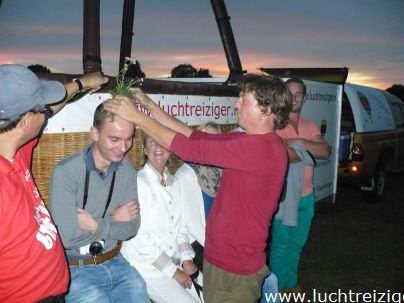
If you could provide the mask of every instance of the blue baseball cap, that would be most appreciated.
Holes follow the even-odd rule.
[[[14,120],[20,115],[31,110],[38,105],[52,104],[60,101],[65,97],[66,91],[64,85],[57,81],[40,80],[34,73],[25,66],[13,64],[7,64],[3,65],[0,65],[0,119],[5,119]]]

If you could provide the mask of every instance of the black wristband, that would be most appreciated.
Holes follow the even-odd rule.
[[[82,83],[80,79],[79,78],[75,78],[71,81],[75,82],[78,86],[79,90],[79,92],[83,90],[83,88],[84,88]]]

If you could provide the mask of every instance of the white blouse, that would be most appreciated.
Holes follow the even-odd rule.
[[[139,202],[141,211],[141,226],[137,235],[133,238],[124,242],[121,252],[131,265],[135,267],[143,276],[157,276],[163,273],[171,279],[180,263],[185,260],[191,260],[195,255],[189,242],[187,226],[182,220],[181,193],[177,180],[173,177],[173,184],[164,187],[159,181],[159,175],[147,162],[144,167],[140,170],[137,177]],[[171,177],[167,170],[164,174],[164,181]]]
[[[197,177],[191,166],[187,164],[183,164],[176,172],[175,176],[180,185],[182,195],[183,219],[187,226],[189,234],[190,242],[191,243],[196,240],[203,246],[205,242],[205,234],[206,224],[204,204],[201,188],[200,188]]]

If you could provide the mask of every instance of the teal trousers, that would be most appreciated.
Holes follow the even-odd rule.
[[[269,254],[269,263],[270,269],[278,278],[280,290],[297,287],[297,278],[298,268],[302,251],[307,241],[314,213],[314,193],[308,195],[303,197],[302,196],[299,202],[298,213],[298,221],[297,226],[289,226],[283,225],[281,220],[274,220],[272,226],[271,244]]]

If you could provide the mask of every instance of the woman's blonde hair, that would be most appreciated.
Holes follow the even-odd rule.
[[[197,129],[198,130],[203,131],[209,128],[212,128],[216,130],[221,133],[222,132],[221,129],[220,125],[218,123],[211,121],[204,123],[198,126]]]

